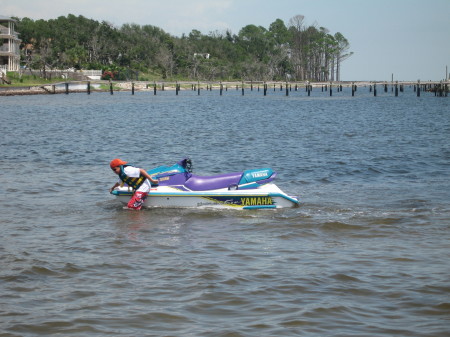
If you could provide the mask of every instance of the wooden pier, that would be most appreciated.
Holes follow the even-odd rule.
[[[396,97],[403,93],[406,87],[412,88],[418,98],[424,92],[431,92],[440,97],[448,97],[450,81],[429,81],[425,82],[417,81],[350,81],[328,82],[279,82],[251,81],[229,82],[192,82],[188,81],[166,82],[146,82],[138,81],[134,82],[94,80],[90,81],[81,81],[61,82],[34,87],[0,87],[0,96],[47,94],[58,94],[104,92],[108,92],[112,95],[118,91],[129,91],[133,95],[138,91],[151,93],[156,96],[158,92],[173,90],[177,96],[182,91],[191,90],[200,95],[202,90],[210,91],[217,90],[221,96],[228,90],[240,91],[242,96],[248,91],[259,91],[265,96],[270,94],[270,92],[281,91],[287,96],[292,95],[296,92],[303,91],[310,97],[312,91],[319,90],[328,96],[341,92],[345,88],[351,88],[351,95],[355,97],[361,88],[368,88],[369,92],[376,97],[381,91],[385,93],[391,92]]]

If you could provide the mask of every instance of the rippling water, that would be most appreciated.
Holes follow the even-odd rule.
[[[217,91],[197,93],[191,91],[149,93],[104,93],[0,98],[1,159],[0,230],[0,336],[389,336],[448,336],[450,332],[450,102],[425,93],[418,99],[410,87],[399,97],[383,93],[374,98],[367,88],[360,88],[354,98],[347,89],[330,97],[316,89],[309,98],[304,92],[269,92],[265,98],[261,92],[227,90],[222,97]],[[156,209],[135,212],[124,210],[107,191],[116,180],[107,163],[116,156],[146,168],[174,163],[186,155],[192,158],[196,174],[215,174],[269,166],[278,172],[278,185],[288,193],[300,196],[301,207],[287,210],[231,211]]]

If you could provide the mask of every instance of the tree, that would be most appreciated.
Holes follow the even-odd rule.
[[[305,56],[304,29],[304,15],[296,15],[289,20],[289,30],[292,36],[291,49],[291,61],[295,74],[295,78],[301,80],[305,79]]]
[[[348,53],[347,52],[350,46],[348,41],[342,34],[338,32],[334,36],[337,45],[335,51],[336,49],[336,80],[340,82],[340,68],[341,62],[342,62],[352,55],[353,55],[353,51]]]
[[[264,27],[252,25],[248,25],[241,29],[238,35],[239,39],[239,43],[243,48],[246,52],[248,56],[254,56],[257,60],[262,61],[265,59],[266,52],[268,45],[268,41],[266,35],[267,31]]]

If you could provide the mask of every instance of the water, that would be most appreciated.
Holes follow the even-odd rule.
[[[173,91],[153,93],[106,93],[0,97],[0,182],[2,189],[0,196],[0,336],[365,336],[446,336],[450,335],[450,204],[450,100],[423,93],[419,99],[409,87],[398,98],[389,93],[373,97],[367,88],[360,88],[353,98],[348,88],[332,97],[315,89],[309,99],[304,92],[269,92],[266,98],[259,92],[229,90],[223,93],[182,91],[177,97]],[[215,174],[269,166],[279,173],[277,183],[284,191],[300,197],[301,207],[285,210],[235,211],[154,209],[135,212],[124,210],[107,191],[117,181],[107,163],[117,156],[146,168],[172,164],[185,156],[192,157],[196,174]]]

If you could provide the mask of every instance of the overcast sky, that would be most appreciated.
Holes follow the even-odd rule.
[[[341,80],[391,80],[392,73],[395,80],[439,80],[445,78],[446,65],[450,70],[450,0],[272,0],[22,0],[0,0],[0,15],[35,19],[52,19],[70,14],[79,15],[99,21],[107,21],[118,27],[125,23],[156,26],[175,36],[188,33],[195,29],[207,34],[212,31],[222,32],[229,30],[236,35],[245,25],[252,24],[267,28],[277,19],[282,19],[287,26],[291,17],[297,15],[304,15],[306,24],[327,28],[332,35],[339,31],[348,39],[353,55],[341,65]]]

